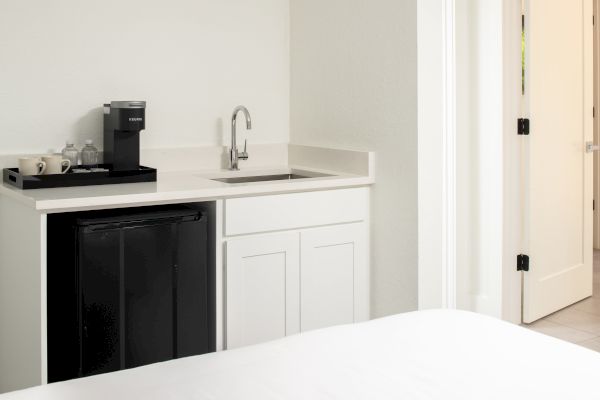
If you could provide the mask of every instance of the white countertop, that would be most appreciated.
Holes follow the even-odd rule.
[[[303,167],[283,167],[264,169],[248,169],[240,171],[214,170],[171,172],[159,172],[157,182],[50,189],[21,190],[3,183],[0,187],[0,194],[10,197],[41,212],[48,213],[85,210],[174,203],[197,202],[236,197],[331,189],[349,187],[366,186],[374,183],[373,176],[360,175]],[[231,184],[210,179],[234,176],[247,176],[281,174],[288,173],[293,169],[300,173],[305,172],[324,173],[332,176],[290,180]]]

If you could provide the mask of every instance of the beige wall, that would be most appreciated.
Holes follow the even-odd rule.
[[[148,100],[147,127],[142,144],[145,148],[216,145],[228,140],[230,114],[237,104],[245,104],[251,112],[255,124],[248,143],[286,143],[289,138],[289,2],[285,0],[107,0],[97,1],[65,0],[1,0],[0,5],[0,154],[44,152],[50,149],[62,148],[67,137],[81,142],[88,137],[100,141],[102,125],[101,105],[110,100]]]
[[[355,0],[291,0],[291,139],[292,143],[377,151],[377,180],[372,199],[372,315],[379,316],[417,309],[417,123],[416,0],[379,0],[375,1]]]

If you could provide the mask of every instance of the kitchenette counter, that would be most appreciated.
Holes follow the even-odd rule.
[[[0,347],[6,349],[0,362],[0,392],[48,383],[50,375],[48,329],[48,287],[64,265],[61,257],[49,256],[49,249],[73,238],[59,228],[69,212],[190,203],[205,212],[208,219],[207,254],[215,272],[215,347],[219,350],[257,343],[301,331],[299,321],[303,320],[302,331],[340,324],[364,321],[369,318],[369,233],[370,187],[374,182],[374,153],[320,148],[296,145],[253,146],[254,159],[243,164],[239,172],[223,169],[221,149],[188,151],[165,149],[146,152],[141,162],[159,170],[157,182],[28,190],[17,189],[7,184],[0,183],[0,292],[8,301],[0,303]],[[260,307],[261,318],[249,320],[244,317],[248,304],[259,304],[266,297],[273,307]],[[263,289],[240,287],[249,275],[252,282],[267,279]],[[248,259],[268,267],[264,269],[245,268]],[[331,288],[325,296],[320,289],[324,284]],[[14,369],[16,359],[24,368]],[[14,165],[14,158],[3,165]],[[319,286],[307,284],[319,281]],[[256,332],[250,337],[244,332]],[[300,276],[307,280],[301,285]]]
[[[174,203],[196,202],[235,197],[272,194],[362,186],[374,183],[374,177],[367,175],[360,175],[302,167],[296,168],[249,169],[238,171],[192,171],[159,173],[157,182],[113,185],[27,190],[20,190],[3,183],[0,187],[0,195],[8,196],[37,210],[47,213],[137,206]],[[215,178],[286,174],[293,171],[311,175],[326,174],[330,176],[319,176],[302,179],[239,183],[226,183],[214,180]]]
[[[254,149],[264,159],[277,159],[267,154],[283,154],[272,167],[261,165],[244,165],[239,172],[213,168],[209,165],[194,167],[198,159],[211,160],[211,164],[222,155],[218,152],[191,152],[167,150],[149,151],[145,153],[144,164],[156,167],[159,171],[157,182],[26,190],[21,190],[4,183],[0,184],[0,195],[18,202],[42,213],[50,213],[150,205],[206,201],[229,198],[366,186],[374,183],[374,153],[293,145],[271,147],[265,146],[266,150]],[[221,178],[287,174],[293,171],[309,177],[304,179],[262,181],[242,183],[227,183],[214,180]]]

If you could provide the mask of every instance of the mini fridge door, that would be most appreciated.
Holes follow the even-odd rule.
[[[49,349],[51,355],[60,354],[60,349],[71,348],[71,343],[78,342],[72,356],[59,359],[53,355],[49,368],[50,382],[120,370],[181,357],[203,354],[215,350],[214,272],[208,268],[208,231],[206,215],[196,210],[187,209],[156,212],[138,212],[126,215],[85,214],[85,218],[73,218],[76,245],[68,247],[74,251],[74,267],[55,265],[48,272],[60,274],[48,281],[63,286],[49,288],[56,305],[49,308],[49,321],[54,321]],[[73,326],[77,332],[75,340],[57,333],[60,326]],[[50,262],[59,255],[58,249],[54,249]],[[70,323],[67,315],[73,315],[77,320]],[[75,271],[72,280],[65,271]],[[73,309],[73,313],[65,314],[65,308]]]
[[[142,226],[114,230],[85,232],[80,235],[80,267],[82,314],[82,376],[118,370],[176,358],[176,344],[173,336],[175,320],[174,308],[176,292],[174,288],[175,265],[173,231],[177,229],[177,224]]]

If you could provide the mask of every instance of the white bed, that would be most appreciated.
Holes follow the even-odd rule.
[[[600,399],[600,355],[589,350],[484,316],[457,311],[429,311],[401,315],[352,326],[343,326],[308,333],[256,346],[168,362],[120,372],[39,387],[0,396],[0,400],[60,400],[191,399],[241,399],[245,400],[292,399],[527,399]]]

